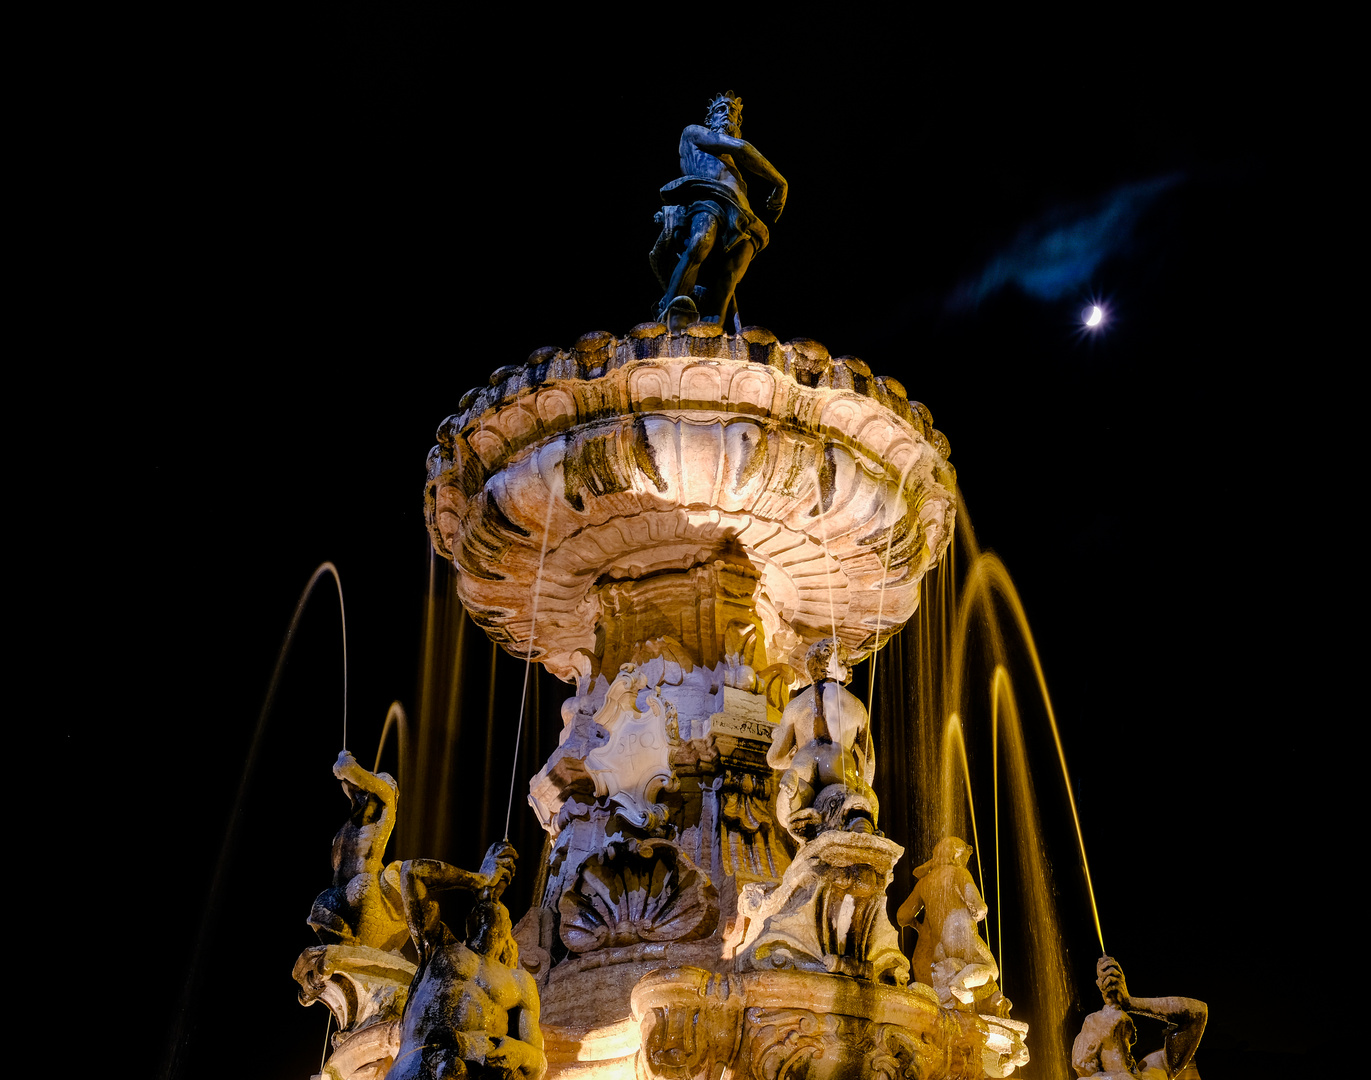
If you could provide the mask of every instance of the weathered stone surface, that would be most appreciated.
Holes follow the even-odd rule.
[[[736,971],[796,969],[844,974],[873,982],[905,985],[909,979],[909,966],[885,910],[886,891],[903,848],[889,840],[868,834],[827,830],[803,846],[777,885],[751,884],[744,887],[738,901],[738,915],[730,945]]]
[[[387,773],[372,773],[361,766],[349,751],[342,751],[332,769],[351,805],[349,817],[335,836],[332,849],[333,883],[314,900],[308,920],[321,942],[363,946],[388,951],[399,951],[408,939],[399,892],[399,863],[384,865],[384,853],[396,820],[398,785]]]
[[[478,874],[435,860],[410,860],[403,863],[402,878],[407,920],[420,963],[400,1023],[400,1045],[387,1080],[425,1080],[436,1076],[489,1075],[509,1080],[539,1080],[546,1067],[539,1017],[540,997],[533,976],[519,965],[509,914],[499,899],[514,872],[515,852],[506,841],[491,846]],[[456,889],[475,894],[464,938],[455,937],[442,921],[436,894]]]
[[[851,677],[844,648],[831,637],[812,645],[804,659],[811,684],[786,704],[767,754],[767,763],[782,773],[778,786],[776,818],[799,843],[826,829],[875,831],[878,820],[878,801],[870,785],[875,773],[875,755],[867,709],[843,684]]]
[[[573,886],[562,894],[560,901],[560,935],[567,948],[576,953],[648,942],[687,941],[710,936],[719,921],[718,893],[707,877],[673,842],[658,839],[641,842],[610,843],[605,852],[584,862]]]
[[[333,1014],[339,1031],[345,1033],[397,1016],[403,1007],[416,965],[399,954],[362,946],[319,945],[306,949],[297,960],[292,975],[300,985],[299,998],[303,1006],[322,1000]]]
[[[898,629],[915,610],[918,580],[945,550],[955,514],[955,476],[940,449],[946,441],[914,414],[891,380],[867,379],[853,364],[839,364],[852,389],[835,388],[825,350],[816,343],[767,344],[752,330],[753,342],[734,335],[704,338],[682,333],[606,342],[596,335],[596,346],[530,364],[474,397],[462,413],[445,420],[429,462],[427,516],[436,548],[458,566],[458,591],[474,617],[495,640],[522,657],[528,649],[534,584],[545,537],[549,540],[538,596],[539,626],[533,655],[564,679],[575,679],[577,651],[598,655],[596,634],[611,618],[606,586],[708,564],[724,550],[738,551],[760,575],[755,605],[770,660],[798,666],[808,645],[836,629],[855,661]],[[781,367],[753,362],[758,349],[776,349]],[[664,343],[651,358],[639,356],[644,342]],[[594,355],[593,378],[579,358]]]
[[[885,892],[901,848],[879,836],[871,778],[875,757],[864,706],[842,687],[849,665],[887,641],[915,611],[920,577],[944,554],[955,518],[955,477],[930,418],[896,380],[875,377],[866,363],[806,338],[782,344],[766,329],[698,319],[689,298],[671,297],[659,321],[637,325],[624,338],[587,334],[570,350],[541,350],[469,397],[441,427],[429,464],[427,517],[437,550],[455,562],[460,597],[494,641],[575,683],[558,746],[530,785],[530,801],[551,838],[543,893],[516,933],[537,989],[551,1077],[806,1077],[995,1075],[1023,1046],[1012,1024],[939,1006],[930,987],[907,987],[908,969],[885,911]],[[809,652],[822,641],[838,669],[807,670]]]
[[[913,957],[912,972],[915,979],[933,986],[944,1006],[973,1008],[975,1012],[1007,1017],[1011,1004],[998,990],[999,969],[992,952],[979,936],[978,923],[986,917],[987,907],[966,865],[973,849],[959,837],[945,837],[935,847],[932,859],[915,869],[916,886],[897,912],[898,925],[916,927],[918,938]]]
[[[679,968],[654,972],[641,980],[632,993],[633,1016],[641,1031],[636,1076],[676,1080],[712,1080],[721,1075],[760,1080],[834,1080],[856,1078],[939,1080],[978,1080],[985,1075],[1004,1076],[1004,1071],[986,1072],[987,1041],[1002,1038],[977,1017],[940,1010],[928,988],[871,985],[838,976],[804,971],[777,971],[719,975],[701,969]]]
[[[1086,1017],[1072,1048],[1072,1065],[1078,1076],[1109,1080],[1162,1080],[1182,1077],[1190,1066],[1207,1022],[1207,1004],[1198,1000],[1181,997],[1141,998],[1130,996],[1121,966],[1112,957],[1104,956],[1097,961],[1097,984],[1104,1001],[1104,1008]],[[1135,1057],[1133,1047],[1137,1032],[1130,1014],[1152,1017],[1167,1024],[1163,1047],[1145,1056],[1140,1063]]]

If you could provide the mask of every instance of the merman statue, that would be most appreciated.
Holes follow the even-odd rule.
[[[724,322],[729,331],[741,330],[734,293],[754,256],[769,243],[768,229],[749,206],[744,169],[774,185],[765,206],[773,221],[779,219],[789,190],[786,180],[751,144],[741,138],[742,99],[727,91],[709,101],[705,125],[687,125],[678,141],[681,177],[660,189],[664,208],[655,218],[663,227],[649,261],[665,292],[657,306],[658,319],[669,323]]]
[[[1207,1021],[1207,1006],[1204,1002],[1182,997],[1134,998],[1129,995],[1121,967],[1112,957],[1104,956],[1097,961],[1097,983],[1104,1000],[1104,1008],[1086,1017],[1072,1048],[1072,1064],[1078,1077],[1091,1077],[1097,1080],[1172,1080],[1180,1075],[1190,1063],[1199,1044]],[[1152,1017],[1168,1023],[1163,1047],[1137,1062],[1132,1050],[1137,1031],[1129,1013]]]
[[[843,647],[835,638],[825,638],[812,645],[806,656],[806,668],[812,684],[787,703],[767,754],[768,765],[783,772],[777,792],[777,820],[800,844],[821,831],[834,828],[867,833],[875,832],[879,805],[870,785],[874,774],[874,757],[867,711],[858,698],[842,685],[851,677]]]
[[[547,1067],[539,1021],[539,998],[533,978],[520,967],[509,914],[499,899],[513,876],[516,853],[507,840],[490,846],[479,873],[475,874],[436,860],[405,861],[401,873],[405,913],[419,960],[401,1022],[401,1045],[386,1080],[487,1080],[537,1080]],[[475,894],[475,902],[466,921],[466,940],[457,939],[441,920],[437,894],[456,888]]]
[[[987,907],[966,865],[973,848],[959,837],[945,837],[936,844],[931,859],[914,870],[917,885],[896,913],[898,926],[916,926],[919,937],[912,957],[911,975],[915,980],[934,987],[945,1007],[959,1007],[987,1015],[1006,1017],[1012,1004],[997,988],[999,970],[995,958],[979,934],[978,923],[987,915]],[[921,923],[916,920],[922,910],[924,916]]]
[[[384,866],[384,853],[396,820],[398,785],[387,773],[372,773],[363,768],[347,749],[340,753],[332,769],[351,804],[350,816],[335,836],[332,849],[333,884],[315,899],[307,921],[323,944],[362,945],[387,951],[400,951],[410,934],[404,920],[400,894],[399,861]]]

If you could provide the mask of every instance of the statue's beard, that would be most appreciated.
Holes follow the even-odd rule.
[[[727,118],[725,118],[711,125],[711,130],[717,133],[721,133],[734,138],[740,138],[740,126]]]

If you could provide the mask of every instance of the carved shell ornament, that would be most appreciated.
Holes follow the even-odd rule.
[[[559,904],[561,939],[571,951],[578,953],[645,942],[686,941],[707,937],[717,926],[719,912],[717,891],[702,871],[671,841],[660,840],[611,844],[605,853],[591,857],[580,870],[573,887],[563,894]]]

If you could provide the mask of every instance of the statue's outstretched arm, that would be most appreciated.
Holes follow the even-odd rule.
[[[1128,997],[1123,1004],[1126,1011],[1159,1019],[1169,1024],[1165,1037],[1163,1066],[1169,1076],[1175,1076],[1188,1064],[1200,1042],[1207,1020],[1207,1004],[1190,998],[1172,996],[1147,998]]]
[[[402,868],[402,885],[408,882],[413,886],[422,886],[425,892],[439,892],[460,889],[475,893],[492,884],[491,878],[482,873],[474,873],[435,859],[406,860]]]
[[[694,141],[699,148],[716,156],[728,154],[750,171],[767,179],[779,188],[784,189],[788,186],[786,180],[764,156],[749,142],[706,128],[699,128],[701,134],[697,135]]]
[[[484,875],[471,873],[438,860],[419,859],[404,861],[400,871],[401,900],[406,922],[415,945],[421,956],[425,955],[429,933],[436,930],[437,919],[428,919],[430,905],[437,905],[429,894],[461,887],[474,893],[491,883]]]
[[[776,191],[768,203],[778,218],[785,201],[788,190],[788,183],[775,167],[749,142],[700,126],[694,126],[687,129],[687,135],[699,149],[716,156],[727,154],[749,171],[766,179],[775,185]]]

